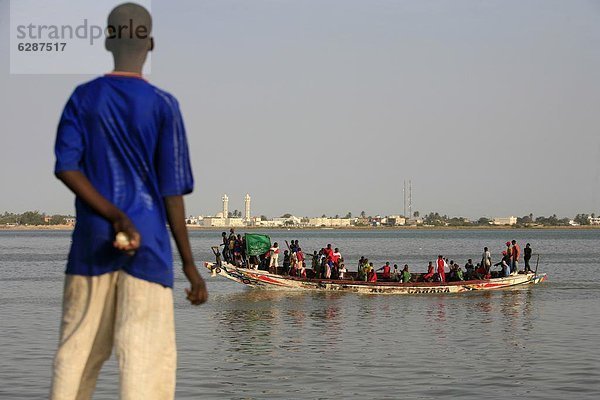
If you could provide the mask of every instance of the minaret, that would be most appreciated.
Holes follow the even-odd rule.
[[[228,218],[228,197],[225,193],[222,198],[223,206],[223,218]]]
[[[245,216],[244,218],[246,222],[249,222],[251,217],[250,210],[251,196],[248,194],[247,193],[244,199],[245,205]]]

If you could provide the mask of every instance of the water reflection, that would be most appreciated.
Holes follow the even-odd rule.
[[[276,304],[285,297],[283,293],[262,291],[248,291],[244,292],[221,296],[215,300],[221,304],[214,317],[217,319],[218,333],[234,351],[249,355],[270,355],[274,350],[274,337],[278,336],[281,323],[281,313]]]

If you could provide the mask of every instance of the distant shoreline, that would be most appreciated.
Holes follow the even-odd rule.
[[[392,227],[382,226],[378,227],[364,226],[334,227],[256,227],[252,226],[234,227],[236,231],[250,231],[297,230],[331,230],[335,231],[346,230],[392,231],[397,230],[444,230],[449,231],[472,230],[591,230],[600,229],[600,225],[588,225],[584,226],[532,226],[528,227],[518,226],[451,226],[398,226]],[[10,226],[0,225],[0,231],[72,231],[75,226],[69,225],[38,225],[34,226],[28,225]],[[187,225],[188,231],[228,231],[231,227],[204,227],[193,225]]]

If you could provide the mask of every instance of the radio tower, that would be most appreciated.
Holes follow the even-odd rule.
[[[403,216],[406,217],[406,195],[407,197],[406,190],[406,180],[404,180],[403,191],[403,201],[404,205],[403,212]]]
[[[408,201],[408,205],[409,219],[412,218],[412,182],[413,181],[409,180],[409,186]]]

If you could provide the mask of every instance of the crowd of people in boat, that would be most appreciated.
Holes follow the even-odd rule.
[[[261,255],[246,257],[245,238],[231,230],[229,236],[223,231],[222,236],[223,256],[226,262],[241,267],[264,270],[269,272],[303,278],[337,280],[349,279],[370,282],[386,281],[403,283],[414,282],[446,282],[488,279],[532,272],[530,262],[532,255],[532,248],[529,242],[522,251],[516,240],[507,241],[500,261],[494,264],[488,247],[484,247],[480,262],[475,264],[471,258],[463,266],[441,255],[434,261],[429,262],[425,273],[412,273],[406,263],[400,270],[397,264],[391,265],[387,262],[379,268],[375,267],[373,262],[361,256],[358,262],[357,272],[349,273],[340,249],[329,244],[307,257],[300,246],[299,240],[286,241],[287,249],[283,251],[282,264],[280,268],[280,246],[276,241],[268,251]],[[524,270],[519,272],[519,261],[523,252]],[[491,267],[500,267],[499,271],[493,271]]]

